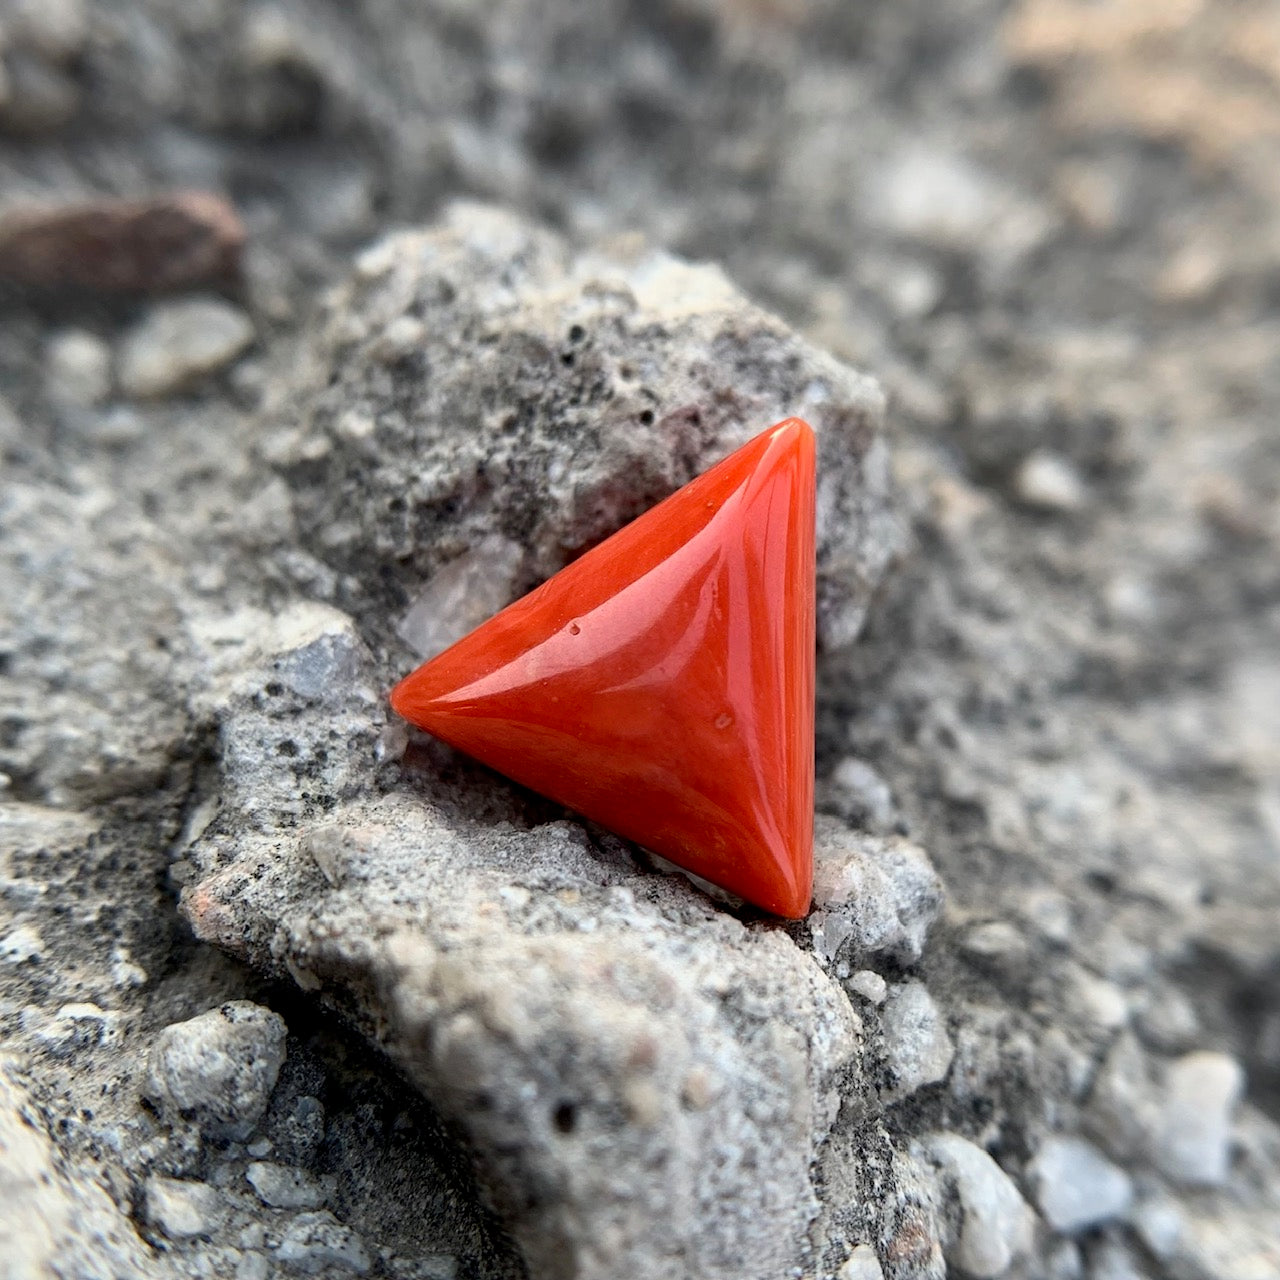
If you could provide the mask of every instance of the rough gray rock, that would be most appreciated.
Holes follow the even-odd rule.
[[[810,420],[819,438],[818,556],[820,637],[829,647],[848,644],[861,628],[871,591],[900,544],[900,530],[891,513],[887,453],[878,432],[884,404],[877,386],[809,346],[737,292],[719,271],[625,244],[578,254],[550,233],[494,208],[459,204],[436,229],[391,235],[361,255],[355,276],[330,297],[324,322],[280,411],[300,421],[273,444],[273,455],[290,480],[302,534],[345,578],[344,598],[368,628],[417,598],[433,578],[463,556],[491,558],[494,535],[524,548],[525,558],[511,586],[528,589],[772,423],[794,414]],[[494,568],[499,581],[511,573],[505,553]]]
[[[510,596],[544,573],[510,530],[514,577],[482,552],[482,515],[446,557],[331,560],[262,459],[293,395],[302,421],[333,371],[308,317],[359,245],[477,192],[554,226],[574,245],[634,228],[677,255],[714,262],[806,338],[882,380],[910,548],[874,594],[857,647],[823,658],[819,704],[820,808],[928,851],[951,900],[918,960],[836,954],[827,978],[881,992],[840,969],[928,983],[957,1045],[951,1072],[884,1114],[882,1019],[861,995],[864,1069],[850,1074],[813,1178],[821,1200],[806,1270],[826,1278],[867,1245],[890,1280],[941,1276],[957,1201],[938,1169],[903,1152],[912,1139],[942,1129],[990,1150],[1033,1191],[1022,1160],[1049,1133],[1089,1138],[1135,1181],[1130,1216],[1071,1240],[1044,1230],[1021,1268],[1026,1276],[1082,1280],[1092,1271],[1186,1280],[1274,1280],[1279,1192],[1280,665],[1277,661],[1280,457],[1276,449],[1274,75],[1247,56],[1272,20],[1266,1],[1174,6],[1097,38],[1101,13],[1068,0],[842,1],[628,0],[356,1],[0,0],[0,206],[70,210],[0,234],[0,935],[16,944],[0,971],[0,1026],[22,1068],[24,1128],[48,1142],[41,1210],[83,1240],[87,1186],[103,1191],[122,1256],[58,1247],[67,1274],[261,1279],[288,1270],[273,1251],[297,1211],[264,1206],[244,1174],[258,1160],[338,1179],[328,1203],[388,1276],[516,1277],[521,1265],[487,1225],[455,1149],[409,1085],[323,1010],[192,943],[172,903],[223,817],[215,657],[243,665],[235,628],[264,629],[303,598],[342,606],[377,698],[416,655],[396,628],[410,608],[467,626],[445,587],[454,564]],[[260,347],[185,398],[117,402],[49,367],[56,335],[79,329],[119,353],[138,304],[31,306],[11,295],[14,277],[75,288],[192,288],[192,271],[139,243],[137,229],[176,186],[231,193],[249,231],[241,305]],[[241,996],[287,1011],[290,1053],[249,1150],[140,1105],[151,1046],[160,1028]],[[266,690],[257,722],[239,704],[240,754],[306,750],[266,786],[255,832],[292,830],[401,786],[401,733],[371,733],[367,708]],[[1152,1158],[1169,1059],[1224,1052],[1246,1072],[1223,1183],[1201,1190],[1165,1179]],[[458,819],[532,827],[559,816],[416,740],[404,768]],[[223,1200],[207,1235],[137,1242],[150,1177],[213,1185]],[[306,840],[320,892],[361,862],[347,834],[324,827]],[[203,238],[201,288],[244,234],[223,200],[221,215],[185,219]],[[404,390],[406,419],[449,371],[379,373],[367,377]],[[1166,1195],[1182,1226],[1176,1241],[1143,1229],[1143,1205]],[[372,503],[357,508],[369,540],[393,543]],[[28,1190],[0,1206],[35,1222]],[[1215,112],[1225,83],[1250,109]],[[325,742],[306,723],[329,715],[338,736]],[[346,761],[383,756],[372,778]]]
[[[285,1231],[276,1250],[276,1257],[287,1267],[306,1275],[329,1274],[366,1274],[371,1266],[371,1258],[359,1235],[340,1222],[328,1211],[298,1214]]]
[[[176,1240],[208,1234],[220,1217],[220,1198],[213,1188],[203,1183],[154,1176],[146,1183],[145,1204],[147,1220],[171,1239]]]
[[[163,1110],[192,1121],[210,1133],[235,1138],[247,1138],[264,1112],[285,1057],[285,1024],[278,1014],[245,1001],[234,1001],[162,1031],[152,1051],[147,1089],[150,1097]]]
[[[828,965],[840,956],[845,961],[877,954],[897,962],[910,963],[920,959],[928,931],[943,906],[943,887],[924,850],[901,838],[880,838],[850,831],[843,824],[821,815],[815,823],[815,861],[813,911],[807,919],[817,956]]]
[[[542,1274],[663,1275],[675,1258],[700,1275],[736,1276],[749,1264],[781,1269],[798,1261],[816,1205],[808,1167],[834,1116],[837,1083],[856,1070],[859,1026],[842,992],[777,928],[741,925],[678,877],[646,874],[616,841],[594,839],[568,823],[520,826],[518,808],[478,817],[497,797],[468,805],[424,776],[384,797],[302,808],[248,807],[257,797],[285,796],[294,761],[309,761],[367,680],[369,660],[348,626],[310,605],[276,620],[276,633],[296,648],[248,647],[244,668],[226,671],[207,696],[223,708],[224,812],[188,853],[203,875],[185,899],[198,934],[294,979],[351,1012],[471,1136],[532,1267]],[[310,785],[335,799],[376,777],[375,745],[366,737],[333,773],[310,774]],[[239,749],[261,734],[261,690],[293,725],[295,752]],[[290,718],[287,708],[300,697],[313,714]]]
[[[271,442],[270,453],[290,483],[301,530],[326,560],[352,578],[357,620],[316,604],[195,619],[190,635],[206,667],[193,704],[218,725],[221,810],[184,853],[185,907],[199,935],[318,993],[361,1023],[468,1135],[529,1264],[539,1274],[734,1276],[806,1264],[808,1226],[819,1210],[809,1166],[859,1068],[860,1026],[843,991],[777,927],[741,924],[678,875],[656,876],[615,840],[557,822],[499,782],[397,758],[405,746],[378,693],[386,678],[358,631],[384,646],[388,581],[417,596],[398,628],[421,653],[456,633],[476,599],[457,585],[484,576],[499,592],[552,570],[751,434],[797,410],[814,419],[824,463],[819,523],[823,620],[830,643],[851,640],[894,543],[874,386],[813,351],[735,294],[720,273],[649,253],[581,254],[508,214],[464,205],[435,230],[391,237],[363,255],[355,279],[336,296],[302,374],[302,423]],[[905,840],[863,838],[826,819],[818,839],[819,891],[834,951],[916,960],[943,899],[926,854]],[[355,569],[396,565],[393,579]]]

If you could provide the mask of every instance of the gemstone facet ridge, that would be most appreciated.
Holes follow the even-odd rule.
[[[794,417],[770,428],[405,678],[391,693],[392,707],[407,720],[509,777],[773,914],[799,919],[809,910],[812,882],[814,706],[815,446],[810,426]]]

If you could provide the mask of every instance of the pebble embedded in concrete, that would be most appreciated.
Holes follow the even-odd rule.
[[[943,1017],[927,988],[920,982],[909,982],[892,988],[886,996],[883,1013],[883,1025],[886,1058],[892,1074],[892,1083],[882,1092],[887,1101],[898,1101],[925,1086],[945,1079],[954,1054],[954,1045],[947,1031]]]
[[[872,970],[863,969],[856,971],[845,980],[846,989],[875,1005],[882,1005],[888,993],[888,984],[881,975]]]
[[[946,1249],[947,1261],[977,1280],[990,1280],[1004,1273],[1016,1258],[1026,1252],[1031,1246],[1033,1214],[1011,1179],[985,1151],[956,1133],[936,1133],[923,1140],[921,1146],[953,1186],[962,1214],[958,1233]]]
[[[248,317],[239,309],[217,298],[192,298],[157,305],[123,340],[120,351],[118,376],[122,390],[129,396],[140,399],[161,398],[183,391],[229,364],[254,341],[254,326]]]
[[[1168,1069],[1154,1152],[1157,1167],[1173,1181],[1189,1186],[1214,1186],[1223,1184],[1229,1171],[1232,1117],[1244,1089],[1244,1074],[1239,1064],[1228,1055],[1214,1052],[1195,1052],[1178,1059]]]
[[[1053,1136],[1043,1142],[1028,1171],[1040,1211],[1054,1230],[1070,1234],[1109,1222],[1126,1214],[1133,1200],[1133,1185],[1128,1175],[1105,1158],[1092,1144],[1076,1138]]]
[[[107,399],[111,386],[111,351],[107,344],[95,334],[81,329],[61,330],[51,338],[46,349],[46,392],[53,403],[84,408],[95,406]]]
[[[288,1267],[307,1275],[330,1274],[337,1272],[365,1274],[373,1264],[369,1253],[359,1235],[341,1222],[327,1210],[299,1214],[284,1232],[276,1252],[277,1258]]]
[[[272,1162],[256,1161],[247,1166],[245,1177],[264,1204],[277,1208],[312,1209],[320,1208],[326,1198],[325,1189],[302,1170]]]
[[[1087,500],[1087,488],[1073,464],[1058,454],[1037,450],[1024,459],[1015,476],[1014,484],[1016,496],[1026,505],[1048,512],[1068,513],[1080,510]]]
[[[218,1220],[222,1209],[221,1200],[216,1190],[204,1183],[187,1181],[156,1175],[149,1179],[146,1186],[146,1214],[149,1221],[171,1239],[178,1240],[208,1234]]]
[[[208,1132],[234,1138],[246,1138],[266,1108],[285,1056],[285,1024],[278,1014],[247,1001],[235,1001],[162,1030],[152,1051],[146,1093],[170,1119],[192,1119]]]

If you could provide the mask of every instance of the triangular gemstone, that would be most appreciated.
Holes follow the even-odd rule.
[[[772,913],[798,919],[809,908],[812,876],[814,697],[815,462],[813,432],[794,417],[761,434],[404,679],[390,697],[401,716],[492,768]]]

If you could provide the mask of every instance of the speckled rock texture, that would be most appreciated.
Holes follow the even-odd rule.
[[[341,598],[370,629],[456,559],[499,537],[523,551],[510,598],[541,581],[765,428],[790,415],[804,416],[818,434],[818,631],[827,646],[847,646],[861,629],[870,595],[902,541],[890,507],[888,453],[880,435],[884,398],[878,386],[810,346],[751,303],[715,267],[693,266],[642,244],[624,242],[576,255],[563,240],[498,209],[461,205],[448,212],[441,228],[393,235],[361,253],[352,280],[332,293],[298,383],[281,391],[283,415],[302,418],[295,431],[274,441],[274,457],[292,490],[299,531],[305,543],[341,575]]]
[[[1275,300],[1280,268],[1280,89],[1274,3],[1086,5],[1075,0],[492,0],[0,0],[0,1270],[24,1278],[519,1280],[579,1262],[580,1273],[808,1280],[1275,1280],[1280,1274],[1280,399]],[[771,418],[811,416],[826,441],[817,778],[820,895],[810,919],[780,928],[388,720],[390,681]],[[175,239],[139,237],[148,210],[185,211]]]

